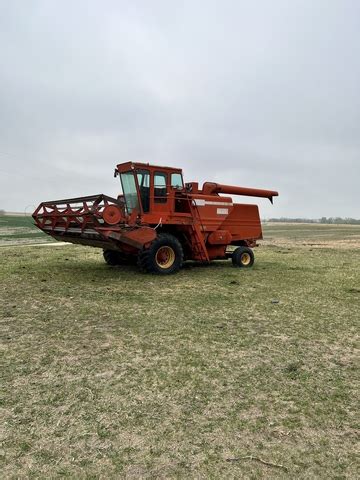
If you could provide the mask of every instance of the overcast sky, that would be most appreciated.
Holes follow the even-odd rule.
[[[273,207],[266,199],[256,199],[263,216],[303,216],[315,218],[323,216],[360,217],[360,0],[326,0],[177,1],[61,0],[0,0],[0,208],[12,211],[31,211],[40,201],[99,193],[115,196],[119,190],[119,180],[112,177],[115,164],[131,160],[183,167],[186,181],[212,181],[261,188],[278,189],[280,194]]]

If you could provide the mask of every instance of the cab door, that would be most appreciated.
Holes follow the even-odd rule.
[[[169,204],[169,177],[168,173],[159,171],[155,171],[153,177],[153,191],[154,193],[152,201],[153,205],[152,206],[152,212],[168,212],[170,207]]]

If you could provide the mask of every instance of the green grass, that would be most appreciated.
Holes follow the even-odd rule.
[[[0,247],[5,245],[14,244],[23,244],[42,243],[51,242],[54,240],[34,226],[34,222],[31,216],[9,215],[2,215],[0,218]]]
[[[130,267],[110,268],[104,264],[99,250],[77,246],[51,247],[2,247],[0,253],[0,311],[2,344],[1,453],[3,478],[300,478],[358,478],[356,458],[359,399],[356,364],[360,303],[360,245],[349,248],[338,238],[341,247],[323,248],[304,246],[305,242],[318,243],[317,235],[310,233],[297,244],[289,226],[289,233],[280,232],[256,251],[256,263],[253,269],[234,269],[229,262],[218,262],[206,267],[189,265],[177,275],[165,278],[145,275]]]

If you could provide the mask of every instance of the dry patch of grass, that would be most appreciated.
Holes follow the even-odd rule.
[[[331,248],[356,249],[360,248],[360,225],[339,225],[305,224],[269,223],[263,226],[264,238],[263,245],[277,245],[283,247],[300,246],[304,246],[312,248]]]
[[[99,250],[75,246],[53,249],[3,247],[0,252],[1,385],[1,445],[2,477],[10,478],[233,478],[358,478],[356,459],[357,450],[359,389],[357,368],[360,297],[360,253],[358,249],[312,249],[294,244],[286,248],[270,245],[256,250],[257,262],[252,270],[233,269],[229,262],[219,262],[207,267],[188,265],[176,276],[164,278],[139,274],[135,267],[111,268],[104,264]]]

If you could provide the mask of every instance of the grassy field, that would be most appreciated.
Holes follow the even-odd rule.
[[[230,262],[219,262],[205,267],[188,264],[177,276],[164,278],[139,274],[135,267],[106,267],[99,250],[77,246],[1,246],[0,251],[1,389],[1,437],[0,454],[2,478],[194,478],[305,479],[314,478],[359,479],[357,459],[359,390],[357,365],[360,300],[360,227],[267,225],[264,246],[256,250],[256,264],[252,270],[232,269]]]
[[[0,215],[0,247],[5,245],[22,244],[45,243],[54,241],[48,236],[34,226],[34,222],[31,216],[7,215]]]
[[[332,247],[337,248],[341,247],[360,248],[360,225],[337,225],[315,224],[288,224],[271,223],[263,225],[265,242],[262,244],[269,245],[289,245],[293,246],[298,245],[307,246]]]

